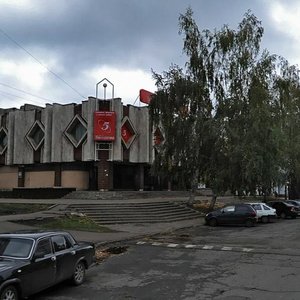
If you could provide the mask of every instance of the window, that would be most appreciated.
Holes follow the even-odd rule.
[[[29,256],[30,254],[33,243],[33,240],[29,239],[15,238],[1,238],[0,241],[0,256],[7,256],[21,258],[25,258]]]
[[[244,206],[237,206],[236,209],[239,213],[240,212],[244,213],[253,211],[253,208],[249,205],[250,206],[246,205]]]
[[[108,142],[96,142],[95,145],[95,153],[96,155],[95,160],[102,160],[100,159],[110,160],[112,155],[112,150],[113,146],[112,143]]]
[[[252,207],[256,210],[262,210],[262,208],[260,204],[253,204]]]
[[[233,206],[230,206],[226,207],[222,210],[225,212],[234,212],[235,211],[235,207]]]
[[[3,154],[7,147],[7,146],[8,141],[7,134],[6,130],[2,127],[0,130],[0,154]]]
[[[270,210],[270,208],[264,205],[263,206],[264,210]]]
[[[55,252],[58,252],[66,249],[71,247],[70,242],[66,240],[64,236],[60,235],[57,235],[52,237],[52,240],[54,247]]]
[[[35,151],[41,146],[44,140],[45,133],[44,132],[44,128],[41,122],[39,121],[35,121],[35,122],[31,128],[28,132],[26,136],[27,139],[30,144]]]
[[[48,237],[47,239],[43,239],[39,241],[35,252],[41,254],[46,255],[44,256],[51,254],[52,254],[52,252],[50,240]]]
[[[64,133],[65,135],[68,139],[73,145],[76,149],[86,138],[87,134],[87,125],[83,118],[78,115],[75,115],[75,116],[70,123],[66,129]]]

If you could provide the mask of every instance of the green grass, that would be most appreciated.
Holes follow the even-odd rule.
[[[5,215],[20,214],[24,214],[37,212],[49,209],[52,205],[50,204],[42,204],[36,203],[38,204],[16,203],[0,203],[0,215]]]
[[[43,229],[58,230],[74,230],[85,231],[105,233],[106,232],[113,232],[113,230],[103,226],[98,225],[98,224],[89,218],[85,216],[82,217],[78,216],[63,216],[65,217],[43,219],[27,220],[22,221],[22,224],[32,226],[38,227]]]

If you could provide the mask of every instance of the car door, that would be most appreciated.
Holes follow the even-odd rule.
[[[238,205],[236,206],[235,215],[235,223],[233,224],[244,224],[249,217],[250,216],[250,212],[253,211],[254,216],[256,214],[255,209],[250,206],[244,205]]]
[[[252,204],[252,206],[255,210],[257,214],[257,216],[259,219],[264,215],[264,211],[262,205],[258,203],[254,204]]]
[[[221,211],[221,213],[218,217],[218,223],[221,224],[227,225],[235,223],[234,222],[235,210],[235,206],[226,206],[228,207],[224,207]]]
[[[56,275],[56,282],[59,282],[66,279],[70,278],[73,274],[75,265],[77,261],[77,254],[76,250],[67,238],[63,234],[59,234],[51,237],[51,238],[54,248],[56,259],[57,270]]]
[[[23,293],[26,295],[30,294],[35,293],[53,285],[55,283],[56,265],[56,259],[53,253],[50,238],[45,238],[38,240],[32,256],[31,261],[20,273],[21,277],[20,276],[22,287]]]

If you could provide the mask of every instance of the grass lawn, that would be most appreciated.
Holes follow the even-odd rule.
[[[57,230],[72,230],[87,231],[104,233],[107,232],[114,232],[114,231],[106,227],[99,225],[95,222],[89,218],[85,216],[81,217],[82,216],[62,216],[64,217],[51,218],[39,219],[29,220],[25,220],[21,222],[16,222],[26,225],[37,227],[44,229]]]
[[[50,204],[45,204],[39,203],[35,204],[29,203],[0,203],[0,215],[6,215],[19,214],[23,214],[37,212],[49,209],[52,205]]]

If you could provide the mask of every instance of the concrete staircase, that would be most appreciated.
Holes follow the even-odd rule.
[[[143,199],[164,198],[174,198],[185,199],[190,196],[190,191],[74,191],[62,197],[65,199],[75,199],[98,200],[118,200],[139,199]]]
[[[138,201],[140,202],[124,203],[121,202],[115,203],[83,204],[72,204],[68,206],[69,210],[74,212],[83,213],[92,219],[97,223],[102,225],[109,224],[150,223],[158,223],[173,222],[198,218],[202,215],[197,211],[188,207],[186,204],[167,201],[144,202]]]

